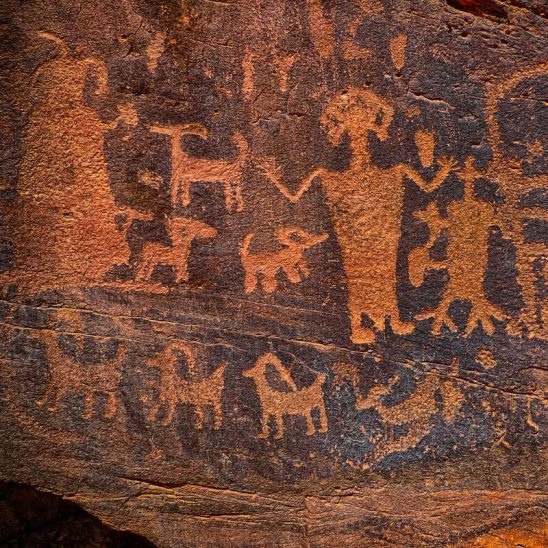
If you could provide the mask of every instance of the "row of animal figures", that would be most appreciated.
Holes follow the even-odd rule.
[[[250,158],[246,138],[236,133],[242,155],[232,161],[191,157],[182,150],[182,136],[189,133],[205,139],[209,134],[204,125],[195,123],[150,128],[153,132],[170,137],[172,166],[170,186],[172,203],[191,204],[191,183],[220,184],[224,187],[226,209],[240,212],[244,206],[241,189],[244,164],[251,160],[291,203],[296,203],[316,179],[321,182],[347,276],[348,302],[352,342],[371,344],[389,321],[393,333],[405,335],[414,331],[415,323],[401,319],[397,293],[397,267],[404,195],[404,178],[412,181],[431,196],[431,204],[413,215],[429,229],[429,238],[413,250],[409,258],[409,277],[413,285],[420,287],[429,269],[446,269],[448,281],[441,302],[421,316],[433,319],[432,332],[439,335],[443,326],[452,331],[459,330],[448,312],[454,300],[468,301],[472,307],[464,328],[467,335],[477,327],[493,335],[496,320],[510,320],[501,307],[488,300],[484,285],[489,257],[489,240],[492,227],[497,226],[515,243],[518,281],[524,303],[518,320],[511,321],[512,333],[545,338],[545,299],[537,288],[539,282],[538,259],[546,256],[546,245],[528,241],[524,231],[524,218],[547,220],[545,208],[527,205],[526,194],[546,184],[546,176],[529,177],[517,175],[500,152],[496,153],[496,165],[480,170],[471,155],[460,168],[453,158],[435,158],[436,141],[433,131],[418,130],[414,138],[422,168],[435,171],[431,178],[426,178],[410,165],[402,164],[386,169],[375,166],[370,149],[372,136],[381,141],[387,140],[395,112],[394,105],[372,91],[353,88],[333,98],[326,106],[321,118],[321,126],[333,145],[339,145],[346,134],[352,155],[349,167],[340,173],[319,166],[303,179],[296,193],[288,192],[274,158]],[[282,271],[293,284],[302,281],[310,273],[303,253],[310,247],[326,240],[328,234],[311,234],[300,227],[280,227],[275,235],[282,248],[274,253],[249,253],[254,234],[248,234],[242,242],[240,253],[245,275],[244,288],[249,293],[261,287],[269,294],[277,288],[277,274]],[[169,264],[175,269],[177,281],[188,281],[187,262],[193,240],[215,238],[218,230],[203,222],[175,215],[166,222],[172,245],[145,243],[136,278],[148,282],[157,264]],[[451,202],[443,213],[437,205],[435,192],[451,174],[457,175],[465,186],[462,200]],[[475,182],[486,177],[496,182],[505,201],[500,207],[478,199],[475,193]],[[446,259],[436,260],[431,258],[436,241],[444,234],[448,243]],[[494,145],[500,140],[496,122],[490,118]],[[513,83],[537,75],[532,71],[519,76]],[[128,218],[139,218],[140,213],[129,213]]]
[[[334,387],[341,388],[345,385],[352,387],[355,393],[357,410],[375,409],[385,426],[386,432],[384,438],[376,441],[375,455],[379,456],[394,451],[403,451],[415,445],[430,432],[433,418],[440,410],[436,394],[441,397],[441,416],[448,425],[454,420],[464,400],[464,396],[454,381],[435,372],[430,372],[407,399],[397,405],[386,405],[381,401],[398,383],[400,377],[394,377],[388,384],[371,388],[366,398],[360,394],[358,370],[354,364],[336,363],[332,366]],[[147,404],[147,420],[165,426],[173,424],[179,404],[190,405],[195,413],[197,429],[204,429],[206,411],[209,407],[213,413],[212,428],[221,428],[223,420],[222,401],[226,363],[221,364],[215,371],[205,378],[196,373],[197,365],[195,354],[190,346],[182,342],[173,342],[146,363],[159,372],[157,399],[147,396],[143,399]],[[286,368],[275,354],[269,352],[260,356],[252,367],[243,371],[243,376],[253,380],[261,404],[261,420],[259,438],[268,438],[271,434],[271,421],[275,421],[274,437],[280,440],[284,435],[284,418],[291,416],[303,417],[306,422],[306,435],[328,432],[328,426],[323,387],[327,377],[326,373],[315,372],[315,379],[309,386],[299,388]],[[37,403],[51,411],[57,410],[64,395],[70,392],[84,393],[85,406],[83,418],[91,420],[95,411],[95,398],[99,393],[107,397],[103,418],[113,419],[117,412],[117,390],[122,377],[121,367],[126,355],[126,348],[120,345],[114,358],[84,367],[77,367],[72,359],[65,354],[58,344],[56,334],[44,331],[43,340],[46,346],[49,371],[49,379],[44,395]],[[275,369],[289,389],[285,391],[272,388],[267,373],[269,366]],[[178,359],[185,357],[189,373],[189,379],[182,378],[177,367]],[[394,427],[405,426],[409,429],[404,436],[394,437]],[[451,366],[452,371],[459,367],[456,359]],[[315,423],[313,413],[317,414]]]

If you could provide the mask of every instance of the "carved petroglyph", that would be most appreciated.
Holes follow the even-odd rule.
[[[16,200],[6,212],[5,227],[13,246],[14,256],[10,275],[22,291],[82,285],[100,284],[114,262],[123,262],[129,253],[123,234],[118,233],[114,220],[117,210],[109,182],[109,176],[103,150],[105,134],[110,125],[104,123],[89,103],[101,98],[108,91],[108,76],[105,64],[96,59],[74,57],[61,39],[47,32],[39,32],[38,36],[53,45],[53,58],[40,66],[34,74],[28,97],[32,103],[21,143],[21,157]]]
[[[53,411],[57,410],[61,399],[67,392],[82,392],[85,396],[85,407],[83,418],[89,419],[93,416],[95,396],[99,393],[106,395],[107,401],[104,413],[104,418],[112,418],[116,415],[117,407],[117,401],[116,392],[122,375],[121,367],[126,355],[126,349],[122,346],[118,347],[117,355],[112,359],[82,366],[77,364],[59,348],[56,333],[43,332],[42,339],[46,347],[46,352],[49,371],[49,378],[46,390],[41,400],[37,402],[39,406],[48,404],[48,410]],[[83,347],[84,336],[78,334],[76,338],[79,350]]]
[[[412,283],[422,282],[423,274],[426,269],[442,264],[448,270],[448,283],[441,302],[435,309],[417,315],[416,319],[433,319],[432,330],[433,334],[440,334],[442,326],[446,325],[451,331],[459,331],[449,313],[449,309],[454,300],[465,300],[470,303],[471,309],[466,323],[465,334],[469,335],[477,326],[481,326],[487,334],[492,335],[496,329],[492,319],[505,320],[505,314],[496,306],[488,301],[484,287],[484,278],[487,267],[488,255],[488,241],[490,228],[497,224],[494,208],[491,204],[474,199],[474,181],[482,175],[473,165],[473,157],[468,157],[465,168],[458,173],[464,182],[464,197],[462,201],[453,201],[448,206],[446,219],[441,218],[435,205],[431,204],[428,209],[416,216],[429,223],[430,235],[427,245],[432,245],[444,228],[448,231],[447,260],[441,262],[433,261],[425,255],[421,257],[419,252],[410,255],[410,273]],[[417,273],[417,263],[423,265],[422,273]]]
[[[414,330],[414,324],[400,320],[396,291],[396,265],[400,234],[404,187],[403,176],[407,176],[424,189],[431,190],[439,186],[445,179],[454,165],[453,160],[444,158],[438,161],[439,169],[432,182],[428,183],[411,167],[402,164],[388,170],[375,166],[371,158],[369,141],[372,135],[386,141],[394,113],[393,107],[386,101],[371,91],[352,89],[339,95],[329,102],[321,118],[321,123],[333,143],[338,144],[345,133],[349,136],[352,155],[350,167],[345,172],[335,172],[320,168],[312,173],[307,180],[312,180],[314,176],[320,175],[343,256],[343,262],[348,281],[350,317],[353,343],[372,343],[375,339],[375,330],[383,332],[388,318],[392,329],[396,334],[409,334]],[[372,325],[367,327],[363,325],[363,315],[367,316]]]
[[[222,185],[224,190],[225,204],[228,211],[242,211],[244,206],[241,189],[242,172],[248,153],[248,145],[246,139],[239,133],[235,133],[234,140],[239,149],[239,157],[232,161],[201,158],[193,157],[186,154],[181,146],[182,136],[188,134],[197,135],[205,139],[209,134],[208,129],[203,125],[196,123],[189,123],[176,126],[162,127],[156,126],[149,128],[153,132],[167,135],[171,138],[172,155],[171,198],[174,205],[179,202],[179,195],[182,191],[182,203],[185,207],[189,205],[191,200],[190,191],[190,185],[196,182]]]
[[[258,283],[268,293],[272,293],[277,287],[277,276],[278,272],[285,273],[291,283],[298,283],[308,277],[310,272],[303,254],[307,249],[324,241],[328,238],[328,234],[324,233],[317,235],[311,234],[302,229],[294,227],[282,227],[277,229],[276,238],[283,248],[271,253],[250,253],[249,249],[251,242],[255,235],[251,233],[246,236],[241,246],[241,260],[245,273],[244,288],[246,293],[250,293],[257,289]]]
[[[371,460],[378,460],[393,452],[403,452],[416,446],[431,431],[433,418],[439,411],[436,394],[441,396],[441,416],[447,425],[454,421],[461,406],[464,401],[464,396],[453,380],[444,377],[435,371],[428,372],[424,379],[407,399],[397,405],[387,405],[382,402],[382,398],[390,393],[401,380],[397,375],[385,386],[377,386],[370,389],[366,397],[361,396],[359,389],[359,378],[356,365],[343,363],[334,363],[333,368],[335,375],[335,385],[340,387],[342,382],[350,382],[355,392],[357,410],[372,409],[376,411],[386,428],[382,437],[376,440],[374,449],[370,456]],[[407,427],[407,432],[399,437],[395,436],[395,427]],[[450,367],[453,372],[458,370],[459,360],[455,358]]]
[[[399,70],[401,70],[405,64],[405,57],[407,45],[408,40],[406,35],[398,35],[390,40],[390,52],[392,61],[395,67]]]
[[[154,73],[157,68],[159,59],[162,55],[165,49],[165,34],[162,32],[156,32],[149,43],[146,50],[147,58],[147,67],[150,73]]]
[[[283,417],[289,415],[302,416],[306,419],[307,427],[306,435],[312,435],[317,432],[327,432],[327,420],[323,396],[322,386],[326,378],[325,374],[317,373],[314,383],[306,388],[298,389],[279,359],[273,353],[266,353],[259,358],[253,368],[243,372],[244,376],[253,379],[256,385],[262,408],[261,433],[258,438],[267,438],[269,434],[269,421],[271,417],[275,420],[276,426],[275,438],[282,438],[284,434]],[[291,387],[291,392],[283,392],[272,389],[267,381],[266,369],[269,364],[277,370],[281,377]],[[320,429],[316,428],[313,422],[312,412],[315,408],[319,411]]]
[[[323,6],[321,0],[306,0],[308,9],[310,34],[315,48],[322,59],[330,58],[334,52],[334,33],[333,24],[330,17],[326,14]]]
[[[217,230],[205,223],[192,219],[180,217],[174,217],[168,220],[168,232],[171,242],[171,246],[156,242],[147,242],[143,247],[140,267],[137,274],[137,279],[145,281],[150,279],[155,267],[160,264],[172,266],[175,272],[176,283],[188,281],[188,260],[194,239],[209,239],[217,236]]]
[[[171,424],[174,419],[178,404],[185,404],[193,407],[196,415],[196,425],[197,429],[203,429],[205,424],[204,417],[206,407],[211,407],[214,415],[213,428],[221,428],[223,419],[221,398],[224,386],[224,374],[227,364],[221,364],[208,378],[196,379],[196,359],[193,351],[187,344],[180,342],[175,342],[170,344],[154,358],[146,362],[148,366],[158,369],[160,375],[159,386],[159,394],[156,401],[151,407],[148,414],[148,420],[156,421],[163,407],[165,407],[165,414],[160,424],[164,426]],[[184,356],[187,361],[188,369],[193,380],[182,379],[177,369],[178,355]]]
[[[548,338],[548,332],[545,318],[547,313],[546,298],[539,289],[539,277],[545,272],[547,249],[544,243],[527,241],[524,230],[524,218],[548,221],[548,211],[544,208],[525,205],[522,200],[528,192],[548,187],[548,175],[542,174],[531,176],[524,175],[519,161],[513,158],[507,158],[503,152],[504,142],[498,118],[499,101],[524,81],[547,74],[548,64],[544,64],[521,71],[501,83],[493,85],[488,94],[486,112],[493,157],[486,175],[499,183],[504,197],[504,202],[497,213],[505,234],[511,237],[516,246],[518,279],[524,303],[517,325],[509,324],[516,334],[520,334],[524,327],[529,337]],[[535,141],[527,147],[535,156]],[[540,272],[535,272],[535,263],[540,263]]]

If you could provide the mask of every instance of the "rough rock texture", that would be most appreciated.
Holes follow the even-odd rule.
[[[546,546],[546,298],[548,77],[547,10],[543,0],[89,0],[3,0],[1,22],[0,122],[3,172],[0,181],[0,477],[61,495],[111,526],[141,534],[159,546],[528,546]]]

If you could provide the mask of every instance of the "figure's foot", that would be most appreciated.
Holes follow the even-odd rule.
[[[485,300],[484,302],[473,305],[468,318],[465,334],[467,336],[472,333],[476,326],[481,326],[487,335],[492,336],[495,331],[495,324],[493,323],[493,319],[502,321],[506,319],[506,315],[496,307]]]
[[[390,317],[390,325],[392,330],[395,334],[402,335],[408,335],[412,334],[415,328],[414,322],[406,322],[402,321],[397,317]]]
[[[353,343],[358,344],[373,344],[376,339],[376,335],[374,331],[370,328],[360,326],[358,327],[354,326],[352,329],[352,334],[351,338]]]

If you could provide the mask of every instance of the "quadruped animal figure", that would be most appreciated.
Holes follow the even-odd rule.
[[[178,353],[186,358],[189,372],[192,377],[196,377],[196,359],[192,348],[183,342],[172,342],[155,357],[147,361],[147,365],[157,369],[160,375],[158,397],[148,413],[148,420],[156,421],[163,406],[165,406],[165,415],[159,424],[166,426],[173,422],[178,404],[186,404],[193,407],[196,415],[196,426],[199,430],[204,428],[204,412],[206,407],[212,407],[214,416],[213,423],[214,430],[221,428],[223,419],[221,399],[224,386],[224,375],[226,364],[222,364],[208,377],[195,380],[187,380],[182,378],[177,370]]]
[[[256,385],[262,408],[261,432],[257,437],[266,439],[269,435],[269,420],[271,416],[276,421],[276,439],[282,438],[284,434],[283,417],[289,415],[302,416],[306,419],[307,427],[306,435],[312,435],[318,432],[326,432],[328,428],[322,386],[326,379],[326,374],[316,373],[316,378],[313,384],[305,388],[298,389],[291,377],[278,357],[271,353],[267,353],[259,357],[254,367],[243,372],[244,377],[253,379]],[[291,388],[291,392],[278,391],[271,388],[266,377],[266,369],[268,365],[273,365],[282,378]],[[320,428],[316,430],[312,418],[313,409],[319,410]]]
[[[446,378],[436,371],[427,372],[423,381],[417,385],[416,389],[407,399],[395,405],[388,405],[382,402],[382,398],[391,392],[400,380],[399,376],[393,377],[385,386],[381,385],[371,388],[365,398],[359,392],[357,368],[354,364],[336,363],[333,365],[335,386],[341,386],[341,382],[350,382],[354,390],[357,410],[374,409],[385,426],[385,431],[381,438],[376,440],[374,449],[370,456],[370,460],[378,460],[394,452],[403,452],[416,446],[431,431],[433,418],[439,412],[439,405],[435,395],[439,393],[441,400],[441,416],[448,425],[454,421],[461,406],[464,401],[464,396],[453,379]],[[395,436],[395,428],[407,426],[407,432],[399,436]],[[456,357],[449,367],[453,371],[458,369],[459,361]]]
[[[170,248],[167,244],[155,242],[148,242],[143,245],[141,263],[136,276],[138,280],[145,281],[149,280],[156,266],[160,264],[169,265],[175,269],[176,283],[187,282],[189,277],[188,268],[188,259],[190,254],[192,242],[196,239],[210,239],[217,236],[217,230],[204,222],[184,217],[174,217],[168,220],[168,233],[172,244]]]
[[[223,185],[226,210],[240,212],[244,209],[241,187],[243,168],[247,159],[249,150],[248,143],[241,133],[236,132],[233,139],[239,150],[239,156],[234,160],[224,160],[193,157],[184,152],[181,146],[182,137],[187,134],[196,135],[204,139],[208,139],[209,131],[203,124],[193,122],[172,126],[154,126],[149,129],[153,132],[168,135],[171,140],[172,155],[171,198],[173,205],[177,204],[182,190],[182,204],[186,207],[191,203],[190,185],[194,182]]]
[[[315,235],[296,227],[279,227],[276,232],[276,238],[284,247],[278,251],[270,253],[249,253],[249,247],[255,234],[250,232],[244,239],[241,249],[241,260],[245,272],[244,287],[246,293],[250,293],[257,289],[258,284],[268,293],[275,291],[278,283],[276,277],[279,272],[284,272],[291,283],[299,283],[309,276],[310,272],[304,254],[307,249],[325,241],[328,237],[327,233]]]
[[[94,404],[96,395],[100,393],[106,395],[107,400],[103,418],[111,419],[116,415],[117,407],[117,401],[116,392],[122,376],[121,367],[126,355],[127,350],[124,346],[120,345],[114,358],[83,366],[75,364],[74,360],[65,354],[59,346],[56,333],[44,332],[41,337],[46,347],[47,360],[49,371],[49,378],[44,396],[36,403],[41,406],[48,404],[48,410],[53,411],[57,410],[62,397],[70,391],[83,393],[85,406],[82,418],[91,419],[94,413]],[[80,334],[76,338],[78,347],[82,348],[85,336]]]

